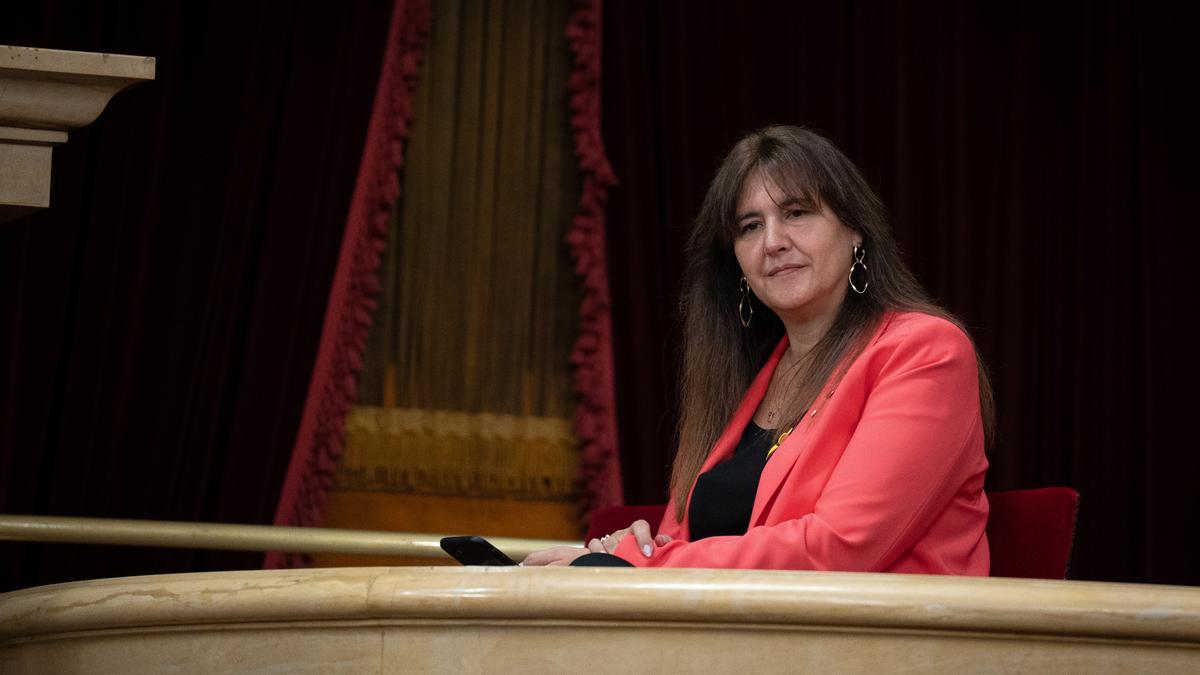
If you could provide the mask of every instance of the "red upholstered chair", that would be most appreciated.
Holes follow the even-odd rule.
[[[991,554],[991,576],[1027,578],[1062,579],[1066,577],[1073,540],[1079,494],[1073,489],[1066,487],[1049,487],[1045,488],[988,493],[990,512],[987,533]]]
[[[614,506],[601,508],[593,511],[590,517],[588,530],[584,540],[585,544],[592,539],[602,536],[627,527],[633,522],[639,519],[643,519],[649,522],[652,532],[657,533],[658,526],[662,520],[666,507],[665,503],[656,505],[626,506]]]
[[[1073,538],[1079,494],[1074,489],[1063,487],[1046,488],[988,493],[990,516],[987,528],[991,558],[991,576],[1004,577],[1065,579]],[[665,512],[665,505],[618,506],[599,509],[592,513],[585,541],[624,528],[637,519],[646,519],[655,532]]]

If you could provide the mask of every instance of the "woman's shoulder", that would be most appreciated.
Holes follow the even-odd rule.
[[[945,317],[918,311],[888,311],[884,316],[875,338],[872,342],[873,347],[889,350],[893,349],[945,352],[974,355],[974,345],[971,339],[960,325]]]

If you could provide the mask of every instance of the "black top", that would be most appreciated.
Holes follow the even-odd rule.
[[[717,465],[698,477],[689,507],[690,538],[694,541],[712,536],[742,535],[747,532],[760,477],[767,460],[767,452],[774,441],[774,430],[764,430],[751,421],[747,426],[733,456]]]

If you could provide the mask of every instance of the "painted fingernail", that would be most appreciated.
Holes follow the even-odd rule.
[[[642,546],[642,551],[646,557],[650,557],[652,553],[652,548],[650,544],[646,544]]]

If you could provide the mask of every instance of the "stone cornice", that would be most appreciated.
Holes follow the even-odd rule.
[[[90,124],[99,116],[116,93],[136,83],[155,79],[155,59],[151,57],[41,49],[0,45],[0,223],[49,205],[52,146],[67,142],[67,132]]]

